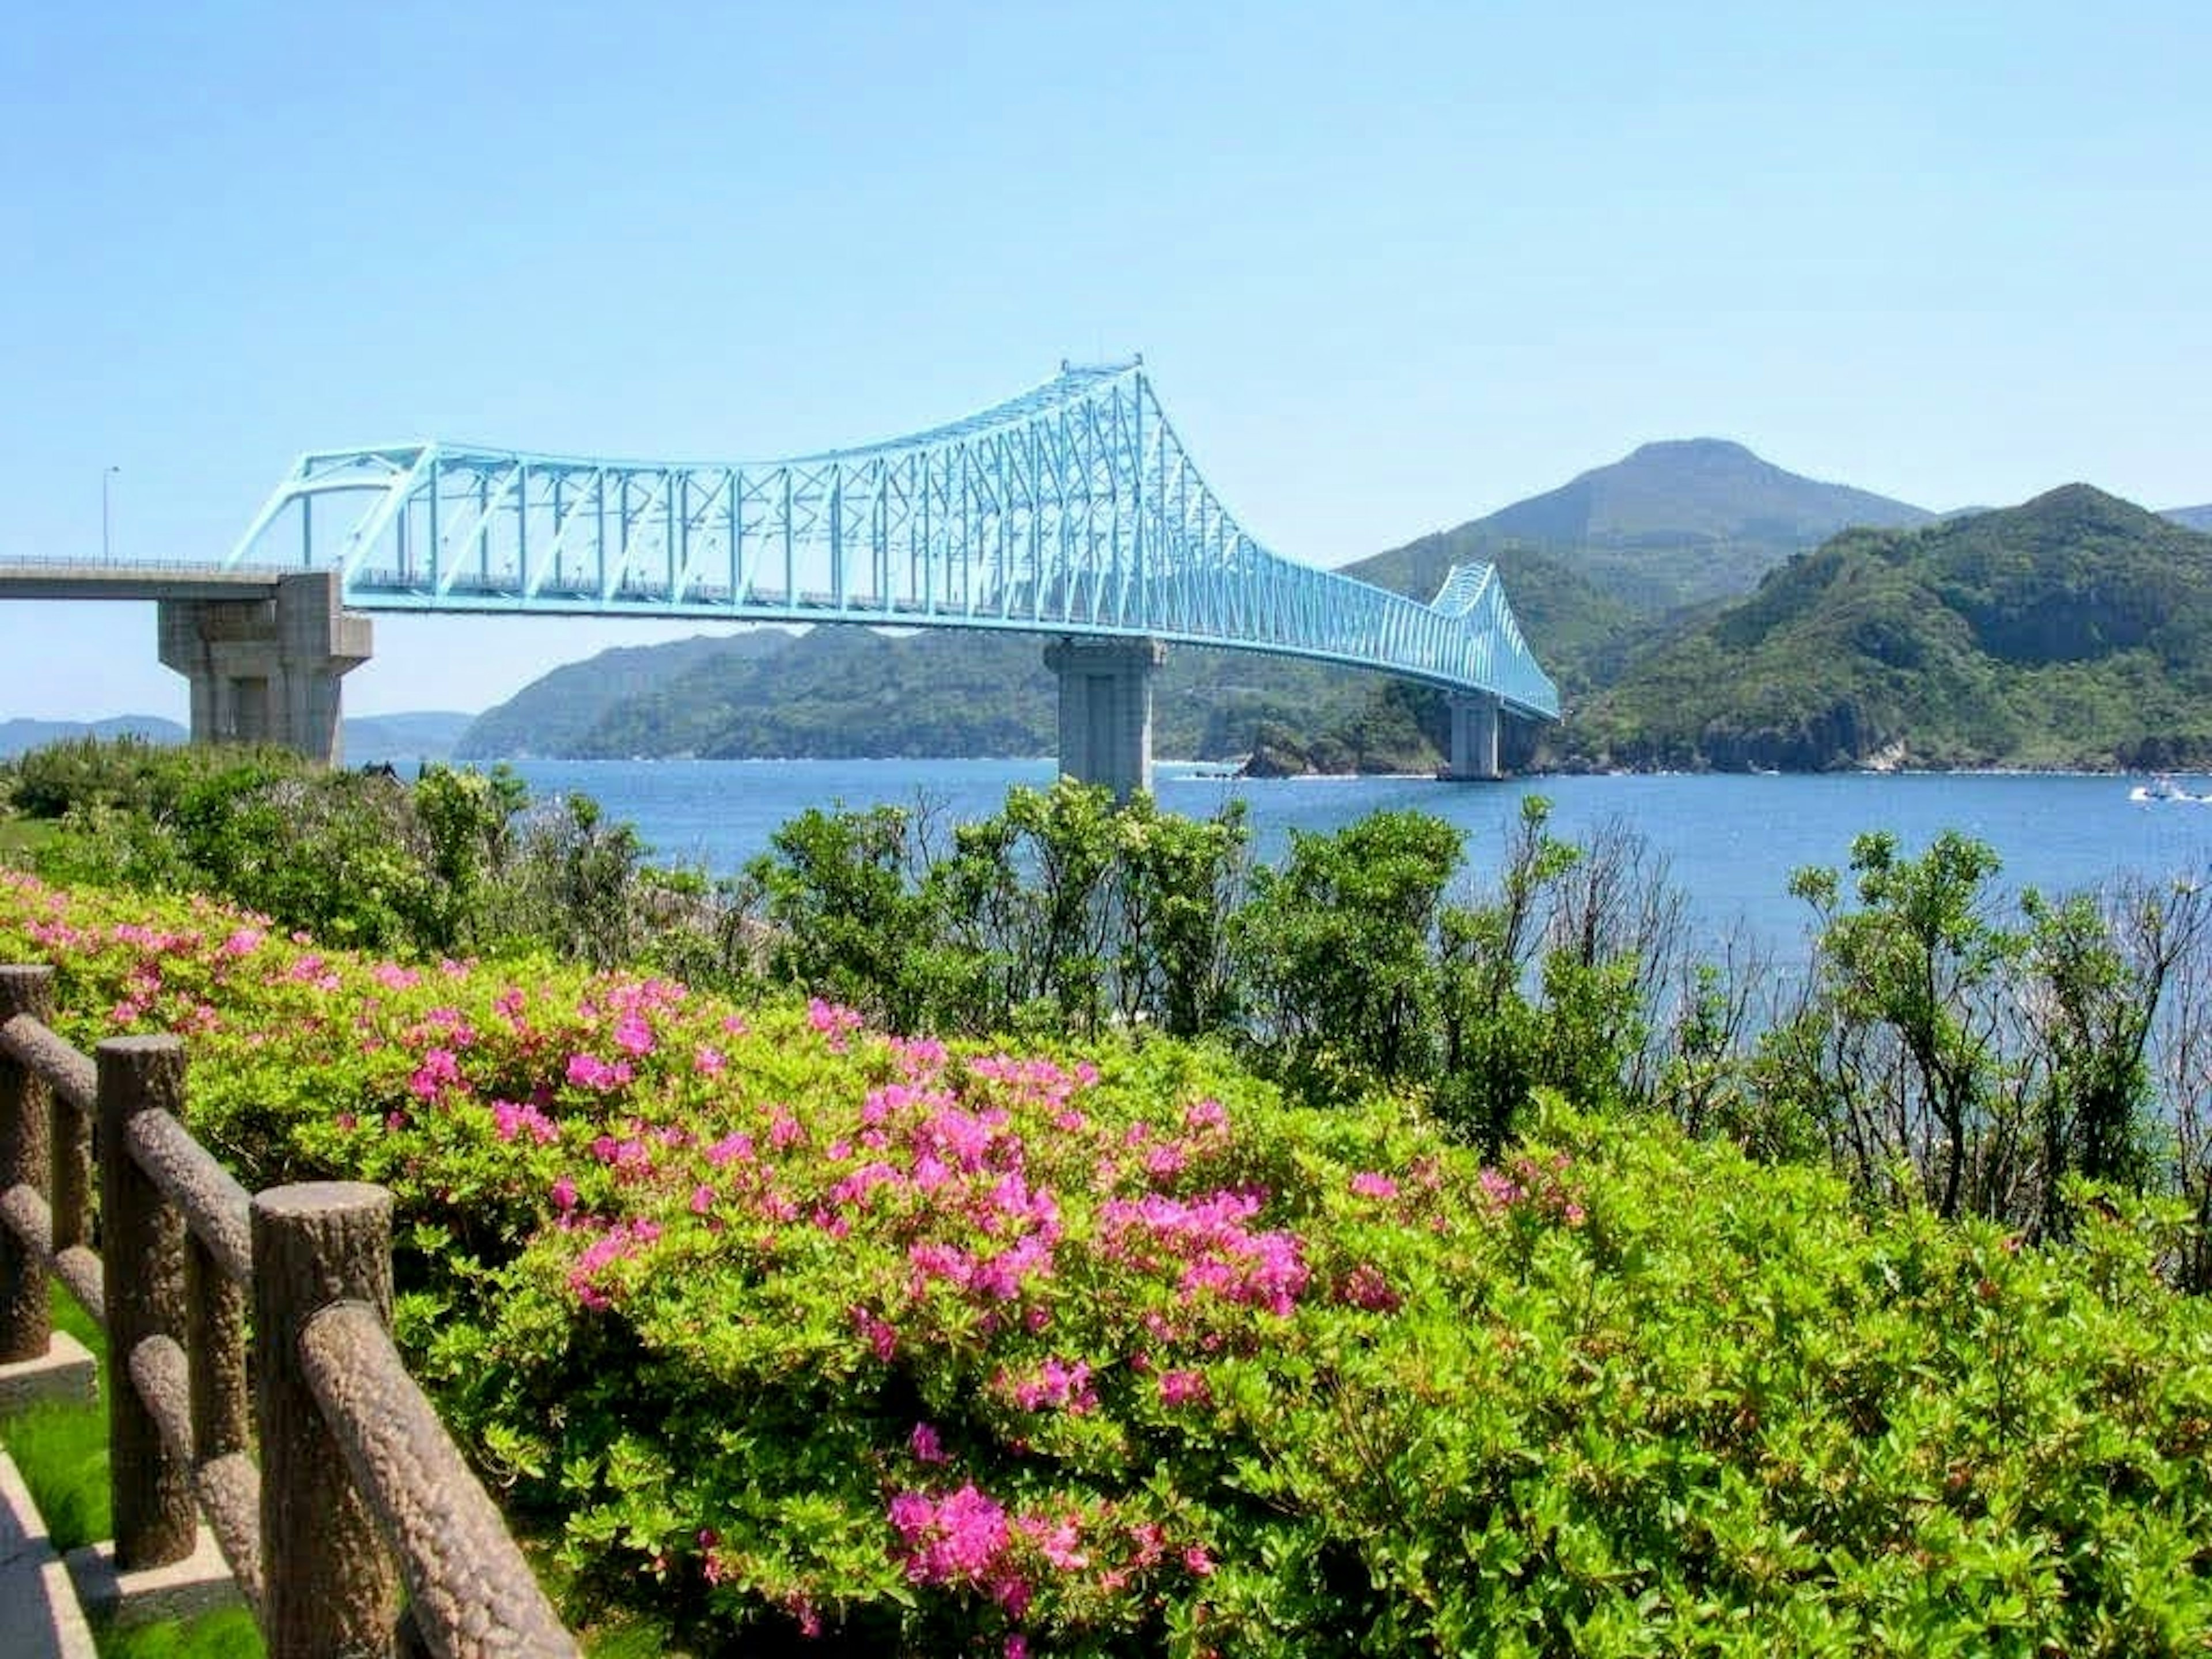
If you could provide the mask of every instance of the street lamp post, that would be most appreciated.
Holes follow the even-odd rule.
[[[112,563],[112,501],[111,480],[120,472],[119,465],[110,465],[103,471],[101,477],[102,500],[102,563]]]

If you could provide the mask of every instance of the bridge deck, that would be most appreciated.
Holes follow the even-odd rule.
[[[15,559],[0,563],[0,599],[167,600],[191,599],[244,600],[274,597],[282,572],[185,565],[95,564]]]

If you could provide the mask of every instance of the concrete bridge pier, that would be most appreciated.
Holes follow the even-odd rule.
[[[191,742],[270,743],[289,748],[330,765],[340,762],[341,677],[373,654],[371,619],[342,608],[339,573],[319,569],[281,576],[273,599],[242,601],[204,599],[163,599],[158,605],[159,656],[163,665],[187,677],[190,686]]]
[[[1451,721],[1449,754],[1440,776],[1451,781],[1497,781],[1504,776],[1500,762],[1499,733],[1501,700],[1494,694],[1453,695],[1448,699]]]
[[[1059,681],[1059,760],[1060,771],[1082,781],[1109,787],[1120,802],[1152,785],[1151,743],[1153,676],[1166,657],[1165,644],[1152,638],[1062,637],[1046,646],[1043,660]]]

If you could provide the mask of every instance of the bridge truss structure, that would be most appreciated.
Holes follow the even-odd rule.
[[[1275,555],[1244,531],[1216,498],[1169,423],[1141,362],[1070,367],[1037,388],[966,419],[883,443],[760,464],[677,464],[561,457],[434,441],[302,455],[225,562],[230,568],[336,568],[346,608],[368,611],[547,613],[781,623],[996,629],[1062,636],[1124,637],[1262,651],[1375,670],[1498,702],[1525,716],[1557,717],[1558,693],[1526,644],[1492,565],[1455,567],[1431,605]]]

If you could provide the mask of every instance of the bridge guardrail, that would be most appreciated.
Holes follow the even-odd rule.
[[[390,1649],[449,1659],[574,1659],[578,1653],[504,1524],[392,1345],[391,1194],[350,1182],[288,1185],[250,1194],[185,1128],[185,1044],[173,1036],[110,1037],[88,1058],[53,1032],[53,969],[0,966],[0,1363],[41,1358],[52,1341],[46,1279],[58,1277],[106,1333],[110,1348],[109,1426],[116,1563],[123,1570],[171,1564],[191,1554],[202,1510],[275,1658]],[[90,1248],[94,1146],[102,1251]],[[248,1304],[254,1377],[248,1410]]]

